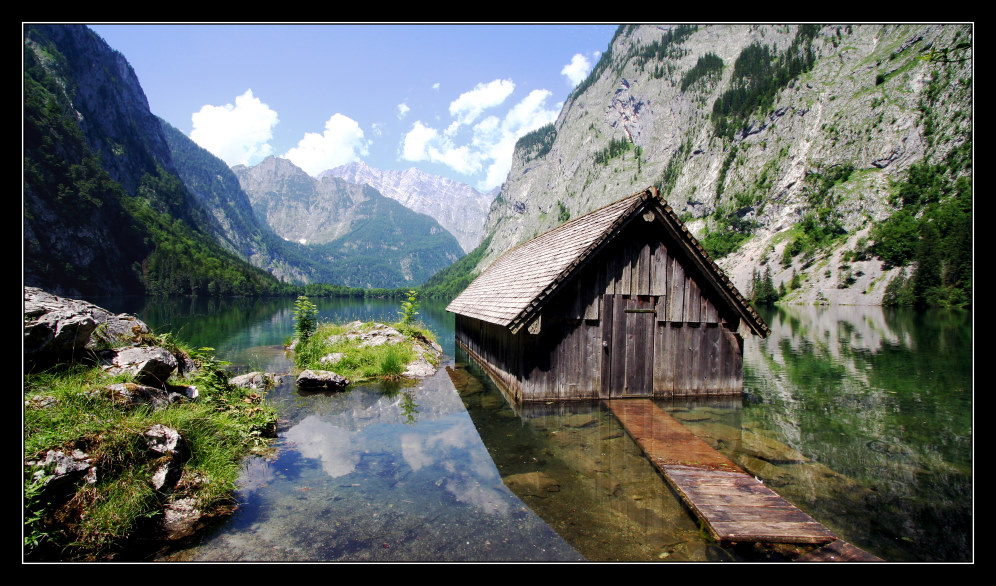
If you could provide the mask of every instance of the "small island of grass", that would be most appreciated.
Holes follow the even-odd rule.
[[[296,305],[296,339],[293,345],[295,367],[316,371],[331,371],[353,383],[380,379],[417,378],[431,375],[437,369],[442,352],[433,334],[425,325],[415,321],[417,305],[414,292],[410,292],[408,301],[402,303],[401,320],[390,324],[354,321],[346,324],[317,323],[315,307],[304,297],[300,297]]]

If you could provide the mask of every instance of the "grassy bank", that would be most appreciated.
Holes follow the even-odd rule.
[[[136,545],[149,546],[165,535],[161,528],[167,505],[184,499],[203,514],[202,521],[232,511],[233,493],[241,462],[250,453],[264,449],[275,430],[276,412],[264,403],[261,393],[230,385],[228,373],[209,347],[198,351],[178,347],[165,336],[156,341],[167,342],[170,351],[188,353],[199,369],[182,380],[169,380],[167,384],[195,386],[199,395],[196,399],[174,403],[155,410],[147,405],[135,405],[106,388],[113,383],[132,382],[128,375],[110,376],[96,366],[74,363],[24,375],[24,554],[26,560],[89,560],[142,558]],[[158,423],[176,430],[185,442],[181,479],[167,490],[155,490],[151,478],[165,458],[148,448],[143,434]],[[88,481],[81,478],[60,487],[45,481],[53,472],[27,463],[43,460],[50,450],[84,453],[96,475]]]

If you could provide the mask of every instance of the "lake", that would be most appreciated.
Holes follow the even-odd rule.
[[[596,404],[556,404],[520,409],[512,408],[477,365],[453,345],[453,319],[440,304],[424,303],[419,317],[437,334],[446,356],[436,376],[416,383],[356,385],[343,394],[300,395],[289,381],[267,395],[281,416],[274,457],[247,460],[240,484],[237,511],[190,548],[164,557],[174,561],[777,561],[793,552],[714,544],[609,412]],[[973,559],[972,321],[970,312],[918,312],[870,307],[803,307],[759,308],[773,333],[766,339],[745,340],[744,395],[732,399],[659,402],[663,408],[707,442],[844,539],[887,561],[969,561]],[[194,347],[210,346],[237,371],[291,372],[292,364],[281,346],[293,332],[293,299],[211,299],[155,300],[118,298],[90,300],[115,312],[133,312],[158,331],[170,331]],[[314,299],[321,321],[397,320],[399,303],[376,300]]]

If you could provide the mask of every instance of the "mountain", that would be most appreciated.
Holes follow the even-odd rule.
[[[338,178],[316,183],[298,170],[289,174],[308,188],[317,185],[306,226],[324,203],[335,200],[332,234],[281,237],[258,216],[234,172],[175,128],[153,115],[138,80],[126,59],[85,26],[28,25],[24,37],[24,282],[66,295],[112,294],[116,293],[254,295],[291,291],[283,282],[319,282],[362,287],[415,286],[464,254],[455,239],[429,217],[413,213],[369,188],[347,186]]]
[[[129,63],[87,27],[76,25],[29,25],[24,28],[24,174],[23,179],[24,283],[64,294],[165,293],[265,294],[283,290],[275,277],[246,263],[216,242],[211,212],[180,181],[160,120],[149,111],[147,100]]]
[[[972,130],[973,126],[972,25],[899,25],[622,25],[586,80],[571,92],[556,122],[518,140],[510,174],[490,210],[483,233],[488,237],[475,272],[480,271],[506,250],[557,225],[654,184],[702,244],[747,295],[763,282],[786,302],[876,304],[904,299],[943,305],[971,303]]]
[[[333,282],[335,275],[320,254],[308,247],[296,242],[289,242],[277,235],[267,224],[256,217],[249,199],[232,170],[222,161],[195,143],[182,132],[161,120],[161,124],[178,174],[189,191],[211,215],[210,230],[219,244],[232,253],[284,281],[303,283],[318,282]]]
[[[420,285],[430,276],[462,257],[463,252],[455,238],[428,215],[416,213],[367,185],[359,185],[331,176],[315,179],[286,159],[271,156],[255,166],[238,165],[232,169],[242,188],[248,196],[257,218],[269,225],[281,238],[301,243],[318,252],[327,264],[335,283],[355,287],[403,287]]]
[[[482,235],[481,231],[491,203],[497,191],[482,193],[470,186],[442,177],[429,174],[415,168],[410,168],[402,171],[377,169],[360,162],[353,162],[322,172],[318,177],[334,176],[353,183],[369,185],[382,194],[417,212],[430,215],[456,238],[465,252],[470,252],[480,243]]]

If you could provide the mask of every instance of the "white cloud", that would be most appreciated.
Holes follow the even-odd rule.
[[[544,109],[544,104],[547,98],[551,96],[552,92],[545,90],[533,90],[509,111],[503,123],[510,132],[521,135],[555,120],[559,112],[559,106],[554,110]]]
[[[459,121],[453,121],[443,132],[446,136],[450,137],[454,137],[459,131],[461,124]]]
[[[442,150],[430,147],[430,159],[443,164],[451,168],[460,173],[470,175],[479,172],[482,167],[482,153],[476,150],[471,150],[470,146],[464,145],[463,146],[446,148]]]
[[[400,103],[397,107],[398,111],[398,119],[400,120],[404,118],[406,114],[411,110],[408,105],[404,103]]]
[[[272,138],[272,130],[278,122],[277,112],[271,109],[252,94],[252,90],[248,89],[243,95],[236,97],[234,105],[228,104],[222,106],[204,105],[200,110],[192,115],[193,128],[190,137],[196,143],[224,161],[230,166],[258,161],[274,152],[268,141]]]
[[[454,121],[441,132],[418,121],[403,139],[401,158],[410,161],[425,161],[443,164],[462,174],[471,175],[484,171],[485,175],[478,183],[477,188],[487,190],[501,184],[506,178],[511,165],[515,142],[523,135],[544,125],[555,121],[562,105],[558,103],[551,109],[546,107],[546,100],[553,94],[546,90],[534,90],[510,109],[502,119],[496,115],[488,116],[470,128],[470,136],[464,140],[464,144],[457,144],[459,120]],[[465,113],[470,110],[457,110],[456,114]]]
[[[450,104],[449,111],[459,124],[470,124],[486,109],[500,105],[514,90],[515,84],[510,80],[497,79],[486,84],[480,83],[472,90],[462,94]]]
[[[584,80],[590,71],[592,66],[588,59],[579,53],[573,56],[570,63],[564,66],[561,71],[561,74],[567,77],[571,84],[572,88],[576,86]]]
[[[349,162],[356,161],[368,154],[369,141],[364,138],[364,134],[357,122],[337,112],[325,124],[324,133],[306,133],[297,146],[289,150],[284,156],[310,175],[316,176],[323,171]]]
[[[416,121],[412,129],[406,135],[403,142],[402,158],[411,161],[424,161],[429,160],[428,149],[428,143],[436,139],[438,133],[435,129],[425,126],[420,121]]]
[[[486,176],[478,184],[479,189],[488,190],[499,185],[506,179],[511,166],[515,142],[522,136],[556,120],[562,104],[558,103],[551,110],[545,107],[546,99],[553,94],[547,90],[533,90],[508,112],[495,135],[498,139],[490,141],[490,146],[487,158],[493,162],[487,167]]]
[[[412,129],[408,132],[403,140],[402,149],[402,158],[409,161],[426,161],[443,164],[462,174],[472,174],[480,171],[482,165],[480,153],[466,145],[456,147],[448,137],[439,133],[436,129],[423,125],[420,121],[416,121]]]
[[[491,144],[500,139],[502,130],[501,125],[501,120],[496,116],[492,115],[485,118],[473,127],[473,144],[481,146]]]

